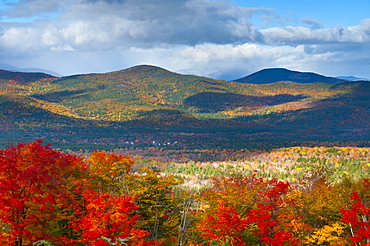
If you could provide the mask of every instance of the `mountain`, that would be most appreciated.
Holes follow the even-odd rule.
[[[61,75],[56,72],[53,71],[40,68],[19,68],[8,64],[0,63],[0,70],[5,70],[9,71],[14,72],[37,73],[44,73],[52,75],[56,77],[61,77]]]
[[[335,78],[351,81],[368,81],[368,79],[364,78],[360,78],[353,76],[339,76],[335,77]]]
[[[264,69],[252,74],[242,78],[233,81],[244,83],[263,84],[273,83],[281,81],[290,81],[300,83],[309,83],[322,82],[332,84],[341,83],[347,80],[329,77],[310,72],[304,72],[292,71],[287,69],[281,68],[270,68],[268,69]]]
[[[170,142],[175,139],[178,147],[209,148],[261,148],[281,146],[300,143],[305,144],[318,141],[322,143],[343,141],[347,144],[351,141],[367,144],[370,136],[370,107],[370,82],[313,83],[301,83],[289,81],[282,81],[273,83],[255,84],[218,80],[199,76],[178,74],[159,67],[142,65],[118,71],[99,74],[87,74],[59,77],[41,73],[28,73],[0,71],[0,125],[2,133],[0,141],[3,145],[10,141],[14,141],[41,138],[60,147],[70,148],[74,145],[76,149],[87,148],[127,148],[126,143],[139,144],[143,147],[153,147],[151,143],[160,139]]]
[[[44,79],[50,79],[55,78],[57,77],[48,74],[37,72],[31,72],[27,73],[23,72],[13,72],[5,70],[1,70],[0,68],[0,79],[2,80],[13,81],[24,84],[25,83],[33,82]]]

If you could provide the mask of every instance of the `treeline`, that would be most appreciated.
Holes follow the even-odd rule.
[[[237,246],[250,245],[370,245],[370,180],[366,178],[354,179],[349,176],[345,176],[336,182],[328,182],[322,169],[316,169],[303,179],[292,182],[259,177],[258,172],[248,175],[231,173],[233,166],[227,166],[229,173],[212,178],[211,184],[198,193],[186,188],[180,189],[183,179],[148,168],[137,169],[132,158],[122,155],[96,151],[88,155],[66,154],[55,150],[39,141],[27,143],[20,143],[0,151],[0,245],[179,245],[233,245]],[[323,150],[327,158],[338,152],[347,150],[335,148]],[[349,156],[367,156],[367,150],[361,150],[355,153],[348,151]],[[266,158],[275,158],[282,153],[269,154]],[[313,151],[307,150],[307,158],[313,158]]]

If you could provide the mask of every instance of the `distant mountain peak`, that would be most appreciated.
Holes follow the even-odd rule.
[[[170,71],[158,66],[143,64],[144,65],[139,65],[131,67],[127,69],[126,70],[126,71],[129,70],[144,72],[158,72],[156,71],[170,72]]]
[[[113,71],[105,74],[131,74],[135,75],[142,74],[146,74],[146,76],[155,76],[155,74],[175,74],[175,73],[160,67],[152,65],[137,65],[129,68],[116,71]]]
[[[27,83],[36,81],[42,79],[49,79],[56,78],[56,77],[49,74],[38,72],[14,72],[0,69],[0,79],[11,80],[18,81],[16,82],[23,83]]]
[[[63,76],[57,73],[57,72],[40,68],[19,68],[8,64],[0,63],[0,70],[6,71],[9,72],[16,72],[33,73],[42,73],[54,76],[55,77],[61,77]]]
[[[361,78],[353,76],[338,76],[335,78],[342,79],[350,81],[367,81],[370,79],[365,78]]]
[[[332,84],[340,83],[347,81],[345,80],[321,75],[311,72],[302,72],[289,70],[285,68],[267,68],[254,73],[245,77],[239,79],[233,80],[236,82],[258,84],[266,84],[278,82],[283,81],[290,81],[300,83],[309,83],[322,82]]]

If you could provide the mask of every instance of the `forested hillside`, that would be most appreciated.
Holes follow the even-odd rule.
[[[0,72],[0,124],[1,128],[0,173],[0,242],[4,245],[162,245],[166,246],[183,245],[282,245],[368,245],[370,240],[369,209],[370,131],[370,82],[364,81],[336,83],[301,83],[286,81],[264,84],[246,84],[178,74],[154,66],[139,66],[111,73],[78,75],[59,78],[43,74]]]
[[[220,145],[235,148],[258,147],[264,143],[275,146],[283,146],[297,141],[344,142],[366,145],[370,131],[369,91],[370,81],[347,82],[332,84],[322,82],[308,83],[301,83],[286,81],[264,84],[249,84],[211,79],[204,77],[177,74],[158,67],[143,65],[119,71],[101,74],[90,74],[69,76],[60,78],[38,73],[19,73],[3,71],[0,74],[0,89],[2,117],[0,121],[4,134],[1,140],[3,145],[10,141],[29,140],[40,138],[58,145],[64,142],[78,145],[82,142],[92,144],[105,142],[101,139],[108,139],[101,148],[118,148],[125,147],[117,142],[126,142],[136,136],[135,142],[144,144],[154,137],[149,134],[155,134],[159,138],[176,138],[190,147],[197,147],[207,144],[213,147]],[[200,134],[204,140],[198,139]]]

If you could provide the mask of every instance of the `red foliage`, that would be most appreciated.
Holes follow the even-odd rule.
[[[370,245],[370,221],[369,223],[370,215],[370,208],[366,206],[361,198],[357,192],[354,192],[350,198],[355,202],[352,204],[352,208],[348,209],[344,209],[342,208],[340,212],[343,214],[342,218],[342,222],[349,224],[351,231],[352,236],[350,238],[354,245],[360,245],[358,244],[366,245]]]
[[[222,197],[217,206],[217,210],[208,209],[206,218],[199,222],[197,229],[201,231],[200,235],[205,238],[209,239],[224,240],[226,238],[235,240],[234,245],[246,245],[249,235],[255,235],[261,243],[268,245],[299,245],[299,239],[295,237],[291,222],[294,215],[285,210],[288,202],[286,196],[290,189],[289,183],[276,180],[278,179],[266,180],[255,177],[246,177],[232,176],[231,178],[215,181],[216,189],[212,186],[212,191],[207,193],[210,199],[214,197]],[[229,204],[236,204],[242,212],[243,216],[238,213],[235,207]],[[239,199],[243,196],[245,200]],[[242,234],[246,236],[243,240]]]
[[[95,191],[94,183],[82,159],[72,155],[68,155],[54,150],[47,145],[42,145],[41,141],[27,143],[21,143],[0,151],[0,245],[29,245],[39,240],[44,240],[62,245],[76,245],[80,243],[88,243],[88,245],[108,245],[108,242],[96,240],[104,236],[115,240],[119,237],[123,239],[129,239],[127,245],[154,245],[154,242],[145,242],[144,238],[150,233],[136,228],[137,216],[131,214],[138,208],[132,201],[130,196],[116,196]]]
[[[82,231],[80,243],[87,243],[90,245],[109,245],[104,241],[96,240],[103,236],[112,239],[112,242],[119,237],[123,239],[129,238],[128,244],[133,245],[154,245],[150,243],[145,243],[143,238],[149,236],[149,232],[134,228],[138,217],[137,215],[131,216],[132,212],[139,208],[132,202],[132,198],[128,196],[123,196],[115,197],[109,194],[106,194],[90,191],[84,193],[83,196],[85,205],[85,209],[83,211],[83,215],[77,219],[71,224],[75,230]]]
[[[214,239],[219,242],[228,238],[232,238],[234,246],[244,246],[247,244],[241,239],[242,231],[248,227],[247,221],[241,218],[237,211],[236,212],[232,205],[228,205],[226,201],[220,200],[217,208],[212,215],[207,215],[205,219],[198,225],[198,230],[203,232],[199,235],[204,238],[209,239]]]
[[[28,244],[39,239],[48,239],[53,237],[53,233],[48,230],[52,222],[58,219],[57,206],[65,199],[69,199],[65,191],[67,176],[69,172],[72,173],[75,167],[80,160],[75,156],[63,154],[52,149],[46,145],[42,145],[40,141],[28,143],[21,143],[4,150],[0,150],[0,208],[1,206],[0,215],[1,226],[10,233],[4,233],[0,234],[0,240],[3,244],[16,245]]]
[[[248,223],[257,225],[257,229],[252,233],[260,236],[260,241],[262,241],[268,245],[275,245],[279,246],[290,245],[299,245],[299,240],[293,237],[295,234],[288,230],[290,228],[289,221],[286,214],[280,210],[284,207],[284,196],[289,192],[289,183],[279,181],[276,179],[265,181],[260,191],[261,199],[257,204],[257,209],[250,210],[246,215]]]

